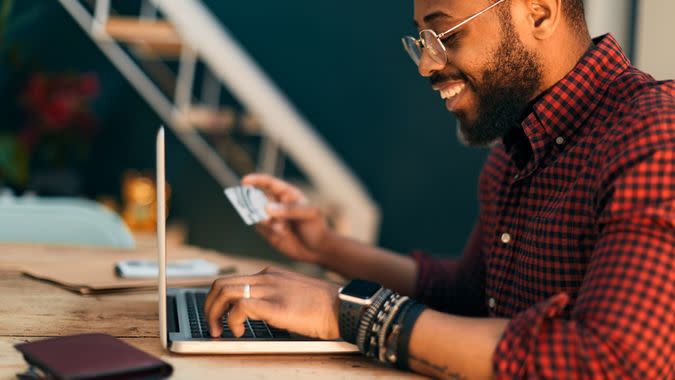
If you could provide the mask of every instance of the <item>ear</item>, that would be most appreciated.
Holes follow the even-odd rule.
[[[529,15],[528,19],[529,21],[533,37],[539,40],[544,40],[550,38],[559,26],[562,16],[563,11],[562,0],[526,0]]]

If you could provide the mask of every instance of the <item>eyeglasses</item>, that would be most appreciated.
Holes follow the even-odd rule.
[[[447,51],[443,42],[444,38],[464,25],[486,12],[507,0],[500,0],[495,3],[472,15],[462,20],[456,25],[444,32],[439,34],[430,29],[426,29],[419,32],[419,38],[415,38],[411,36],[406,36],[402,38],[404,48],[418,67],[423,53],[423,49],[427,49],[428,54],[434,62],[445,66],[448,60]]]

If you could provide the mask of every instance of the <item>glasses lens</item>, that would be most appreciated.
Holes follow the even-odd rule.
[[[447,57],[445,52],[445,48],[438,38],[435,32],[431,30],[423,30],[421,33],[421,37],[424,42],[424,45],[427,50],[427,52],[433,61],[439,64],[445,65],[447,61]]]
[[[402,38],[403,47],[409,55],[416,65],[419,65],[421,54],[421,50],[418,44],[416,39],[410,36],[407,36]]]

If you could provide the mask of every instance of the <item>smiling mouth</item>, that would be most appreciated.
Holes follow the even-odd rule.
[[[440,95],[443,100],[448,100],[453,98],[457,96],[461,93],[462,93],[466,86],[466,84],[462,82],[454,85],[448,86],[438,90]]]

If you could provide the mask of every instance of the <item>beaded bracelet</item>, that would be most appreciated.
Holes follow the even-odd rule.
[[[356,342],[360,351],[365,354],[366,350],[365,344],[368,331],[369,331],[378,311],[383,304],[393,293],[393,291],[386,289],[380,293],[380,294],[366,310],[362,316],[359,325]]]
[[[378,346],[379,350],[378,354],[378,358],[380,362],[386,362],[385,357],[386,350],[385,347],[385,339],[394,318],[397,314],[400,308],[409,298],[405,296],[396,300],[396,302],[387,316],[383,324],[378,336]]]
[[[366,341],[369,345],[366,352],[366,356],[370,358],[374,357],[378,357],[378,342],[377,338],[381,328],[384,320],[388,314],[389,311],[394,302],[401,296],[396,293],[392,293],[391,295],[380,309],[377,314],[377,316],[372,326],[369,337]]]
[[[359,350],[369,358],[375,358],[385,364],[394,364],[401,369],[408,369],[408,347],[413,326],[425,307],[407,297],[398,294],[386,288],[373,302],[362,315],[359,323],[356,341]]]

